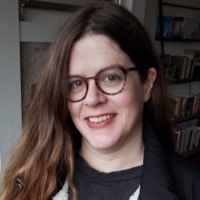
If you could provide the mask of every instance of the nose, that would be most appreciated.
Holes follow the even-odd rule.
[[[105,103],[107,99],[106,95],[101,92],[98,88],[95,83],[95,80],[89,80],[88,83],[88,90],[86,96],[84,100],[84,104],[91,107],[94,107],[100,104]]]

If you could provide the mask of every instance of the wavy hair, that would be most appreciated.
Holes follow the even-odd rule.
[[[161,138],[165,135],[168,125],[166,90],[161,68],[159,61],[152,44],[144,28],[134,15],[122,7],[109,3],[99,2],[84,7],[68,16],[56,40],[50,49],[48,59],[38,81],[34,97],[27,112],[23,125],[23,131],[10,158],[2,178],[0,193],[0,199],[9,200],[44,200],[49,199],[55,194],[58,189],[58,185],[63,185],[63,181],[67,180],[72,191],[73,198],[77,200],[77,193],[73,181],[74,159],[79,150],[81,142],[81,137],[74,125],[68,112],[67,103],[67,79],[69,64],[71,50],[75,42],[85,35],[90,34],[102,34],[107,36],[119,45],[122,50],[126,53],[139,69],[139,73],[142,81],[146,80],[149,68],[154,67],[157,72],[157,77],[153,89],[151,98],[145,106],[144,114],[151,117],[160,133],[162,133]]]

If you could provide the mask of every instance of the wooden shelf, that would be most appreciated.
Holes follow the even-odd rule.
[[[175,38],[168,38],[162,37],[164,38],[158,37],[156,37],[155,40],[158,41],[174,42],[200,42],[200,39],[189,39]]]
[[[197,147],[183,154],[183,156],[188,157],[192,156],[194,154],[200,154],[200,147]]]
[[[200,79],[185,79],[181,80],[174,80],[168,81],[170,85],[171,84],[180,84],[185,83],[196,82],[200,81]]]
[[[63,4],[61,3],[56,3],[41,1],[26,1],[25,3],[25,7],[28,8],[42,9],[53,10],[66,11],[70,10],[70,11],[74,10],[73,11],[78,9],[80,7],[76,5]]]
[[[196,7],[188,6],[185,5],[175,4],[163,2],[162,5],[176,7],[183,8],[196,10],[200,10],[200,8]]]
[[[188,116],[180,118],[176,119],[178,118],[172,117],[170,118],[173,125],[174,124],[181,123],[187,121],[195,119],[200,118],[200,113],[196,113],[198,114],[195,114]]]
[[[182,155],[185,157],[186,157],[195,163],[200,165],[200,147],[196,147],[196,148],[187,152]]]
[[[48,0],[44,0],[36,1],[38,0],[32,1],[31,0],[27,1],[21,0],[21,4],[26,8],[43,9],[51,10],[66,11],[75,11],[81,7],[82,6],[86,4],[94,2],[94,0],[71,0],[60,1],[54,0],[54,3],[52,0],[46,1]],[[110,0],[103,0],[106,1],[112,1]],[[96,1],[98,0],[95,0]],[[64,2],[66,3],[63,3]]]

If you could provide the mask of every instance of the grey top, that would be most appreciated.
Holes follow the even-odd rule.
[[[135,167],[127,170],[122,170],[122,171],[106,173],[100,172],[90,167],[83,158],[79,156],[76,160],[75,165],[75,172],[74,181],[78,191],[78,200],[114,200],[112,199],[119,200],[128,200],[135,191],[139,186],[141,178],[142,170],[142,166]],[[71,200],[71,194],[70,197]]]

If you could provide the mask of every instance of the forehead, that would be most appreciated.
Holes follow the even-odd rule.
[[[129,67],[132,63],[129,57],[126,53],[122,51],[118,44],[108,37],[104,35],[86,35],[86,36],[77,41],[74,45],[71,52],[69,66],[69,73],[72,75],[76,74],[83,75],[93,75],[98,71],[111,66],[116,65],[120,65]]]

